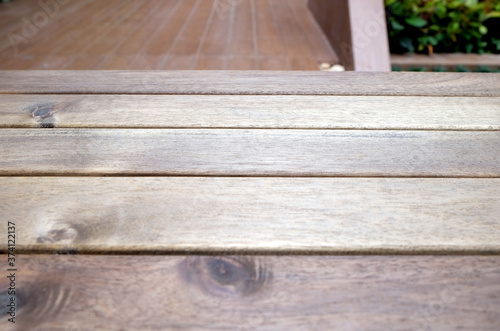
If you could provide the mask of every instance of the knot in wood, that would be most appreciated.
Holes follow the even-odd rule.
[[[253,294],[260,290],[271,279],[271,274],[263,263],[258,259],[251,257],[237,257],[225,256],[221,257],[209,256],[197,256],[195,257],[188,257],[181,265],[181,270],[186,280],[191,284],[195,284],[207,294],[223,297],[241,297]]]

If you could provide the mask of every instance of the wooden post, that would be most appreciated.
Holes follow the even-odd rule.
[[[383,0],[309,0],[309,7],[315,18],[336,51],[342,63],[347,70],[364,71],[391,71],[387,31]]]

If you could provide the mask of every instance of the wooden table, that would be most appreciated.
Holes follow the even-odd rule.
[[[7,231],[15,232],[16,325],[7,321],[10,280],[4,255],[0,285],[2,304],[1,330],[115,330],[214,329],[305,330],[470,329],[498,330],[500,319],[500,75],[444,73],[195,72],[110,72],[0,71],[0,213],[2,217],[2,252],[7,253]]]

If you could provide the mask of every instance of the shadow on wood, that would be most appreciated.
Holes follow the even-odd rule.
[[[391,71],[387,31],[383,1],[359,0],[309,0],[309,7],[315,18],[334,48],[342,63],[347,70],[364,71]]]

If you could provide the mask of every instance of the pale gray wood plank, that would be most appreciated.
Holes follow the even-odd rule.
[[[403,55],[395,54],[391,54],[391,61],[392,65],[407,66],[457,66],[462,65],[478,67],[479,66],[491,66],[495,67],[500,66],[500,54],[475,54],[453,53],[444,53],[446,54],[435,53],[431,55],[425,54],[420,54],[408,53]]]
[[[0,71],[0,93],[40,93],[107,94],[286,94],[321,95],[398,95],[421,96],[500,96],[500,74],[488,73],[421,73],[409,72],[379,73],[342,72],[334,73],[329,72],[297,71],[284,72],[279,71],[112,71]]]
[[[1,129],[0,134],[1,158],[0,163],[0,175],[186,175],[235,176],[380,176],[397,177],[401,176],[462,177],[500,177],[500,131],[428,131],[314,130],[210,129],[46,129]]]
[[[17,250],[36,252],[72,251],[83,253],[107,253],[111,252],[134,253],[228,253],[343,254],[479,254],[500,253],[500,179],[398,178],[244,178],[190,177],[0,177],[0,212],[5,223],[12,222],[16,224]],[[2,236],[0,242],[5,249],[8,236]]]
[[[0,127],[7,128],[47,127],[70,128],[139,128],[143,127],[172,128],[295,128],[340,129],[467,130],[500,130],[500,98],[492,97],[451,97],[367,96],[302,96],[196,95],[18,95],[0,94]]]

